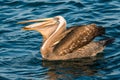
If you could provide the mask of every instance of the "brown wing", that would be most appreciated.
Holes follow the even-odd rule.
[[[64,38],[60,40],[61,41],[57,44],[56,45],[53,50],[54,53],[60,55],[64,55],[68,53],[70,53],[79,48],[84,46],[90,42],[97,36],[103,33],[104,32],[103,29],[96,27],[96,25],[94,24],[90,24],[92,25],[88,25],[72,28],[72,30],[67,34],[66,34]]]

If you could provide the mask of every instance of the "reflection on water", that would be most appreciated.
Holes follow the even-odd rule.
[[[48,68],[47,74],[49,78],[49,80],[73,80],[81,76],[93,76],[97,75],[97,73],[99,70],[98,66],[100,66],[100,62],[96,62],[103,58],[104,57],[100,56],[98,57],[86,58],[73,60],[65,61],[42,61],[42,66]]]

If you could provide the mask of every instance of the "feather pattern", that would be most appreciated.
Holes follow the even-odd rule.
[[[78,48],[82,47],[92,41],[94,38],[100,34],[102,33],[98,33],[99,28],[95,26],[97,25],[93,24],[89,24],[91,25],[86,25],[72,28],[72,30],[58,43],[54,48],[54,53],[58,54],[59,55],[63,55],[68,54],[74,52],[74,50],[78,49]]]

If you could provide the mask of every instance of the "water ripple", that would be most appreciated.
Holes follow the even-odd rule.
[[[120,63],[119,65],[120,59],[120,48],[119,50],[120,45],[120,41],[119,37],[120,33],[120,1],[118,0],[80,0],[82,1],[76,0],[59,0],[61,1],[55,0],[23,0],[0,0],[1,5],[0,6],[0,35],[1,33],[0,40],[0,80],[50,80],[59,80],[57,79],[64,80],[76,80],[87,79],[94,80],[92,79],[99,80],[114,80],[112,79],[118,80],[120,79],[119,74],[120,76],[120,67],[119,69]],[[115,42],[112,44],[107,46],[103,52],[104,53],[102,53],[96,57],[87,59],[82,59],[74,61],[63,62],[59,61],[51,62],[42,60],[40,52],[40,47],[42,44],[42,38],[40,34],[36,32],[32,31],[22,31],[21,28],[27,25],[21,25],[17,24],[17,22],[25,20],[42,18],[49,17],[57,16],[58,15],[62,15],[66,19],[68,24],[67,27],[69,27],[75,25],[79,25],[93,23],[102,26],[106,28],[106,35],[115,38]]]

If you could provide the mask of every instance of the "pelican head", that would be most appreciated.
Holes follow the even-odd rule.
[[[18,23],[23,24],[30,22],[36,22],[36,23],[26,26],[23,28],[21,29],[26,30],[33,30],[37,31],[41,33],[44,39],[45,40],[49,38],[57,29],[57,27],[58,29],[60,25],[60,28],[63,24],[65,27],[66,23],[65,19],[61,16],[57,16],[52,18],[47,18],[41,19],[31,20],[20,22]]]

